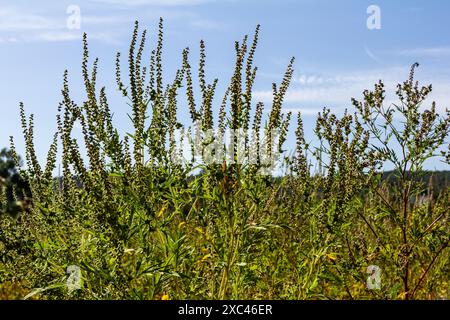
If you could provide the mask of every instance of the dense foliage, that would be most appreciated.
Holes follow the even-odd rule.
[[[28,184],[20,175],[17,170],[16,161],[21,162],[20,158],[14,159],[13,155],[6,149],[2,149],[0,152],[0,185],[2,188],[2,200],[0,204],[0,213],[6,213],[15,216],[21,213],[28,203],[31,196],[31,192]]]
[[[208,84],[205,79],[205,44],[201,41],[198,74],[199,94],[195,95],[188,49],[183,50],[182,63],[172,82],[164,83],[161,57],[164,30],[160,21],[157,47],[151,51],[149,66],[144,63],[146,31],[140,33],[136,22],[128,57],[128,81],[124,81],[119,53],[116,70],[118,88],[129,104],[134,131],[122,138],[115,126],[104,88],[97,89],[97,59],[90,68],[87,36],[84,37],[84,58],[82,63],[86,100],[79,104],[72,100],[66,70],[57,119],[57,129],[44,167],[36,158],[33,116],[27,117],[22,104],[20,109],[26,148],[26,168],[21,167],[20,175],[30,183],[32,201],[17,218],[0,214],[0,298],[83,299],[432,299],[447,297],[449,285],[449,191],[447,182],[438,190],[422,176],[424,161],[437,155],[448,164],[449,156],[445,146],[449,131],[449,112],[443,117],[438,115],[434,103],[426,110],[425,101],[432,86],[421,87],[414,80],[414,64],[409,78],[397,87],[398,105],[384,106],[384,85],[380,81],[372,91],[366,90],[362,101],[353,100],[354,112],[339,116],[326,109],[318,115],[315,131],[317,146],[305,142],[301,115],[297,114],[296,153],[288,157],[282,152],[291,115],[282,112],[283,101],[293,73],[293,58],[280,85],[273,84],[273,103],[267,111],[262,103],[253,104],[252,89],[257,70],[253,63],[258,38],[259,26],[250,45],[247,38],[235,43],[236,59],[234,72],[216,115],[214,104],[218,79]],[[191,159],[184,158],[176,135],[179,130],[189,133],[186,146],[200,146]],[[193,125],[189,129],[177,117],[178,104],[187,104]],[[245,132],[243,136],[233,135],[230,141],[231,157],[226,157],[226,146],[216,142],[229,130]],[[283,175],[276,178],[266,174],[273,161],[280,160],[287,169]],[[367,279],[375,269],[381,269],[381,287],[367,288]],[[67,285],[74,267],[79,268],[81,278],[76,289]],[[62,178],[53,178],[59,152],[62,159]],[[81,124],[84,141],[75,140],[73,130],[76,123]],[[384,180],[382,166],[388,163],[396,169]],[[12,137],[12,154],[17,158]],[[88,157],[81,156],[83,147]]]

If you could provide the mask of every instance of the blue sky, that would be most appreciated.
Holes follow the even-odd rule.
[[[165,39],[164,58],[167,80],[172,79],[175,69],[180,65],[182,48],[190,46],[192,54],[191,62],[195,66],[199,40],[204,38],[207,48],[207,75],[210,80],[217,77],[222,85],[230,78],[234,61],[234,41],[242,39],[243,34],[251,34],[257,24],[261,24],[261,35],[255,63],[259,67],[254,96],[256,100],[271,101],[271,82],[279,82],[291,55],[296,57],[294,79],[283,110],[303,111],[307,135],[310,139],[317,111],[326,106],[339,113],[349,106],[351,97],[361,98],[362,89],[369,88],[380,79],[384,80],[388,93],[387,102],[392,102],[396,83],[407,78],[409,66],[416,61],[421,64],[416,77],[425,84],[432,83],[435,87],[431,98],[437,101],[439,111],[443,113],[450,103],[450,2],[445,0],[424,1],[420,0],[401,1],[363,0],[334,1],[316,0],[132,0],[10,1],[0,0],[0,147],[8,146],[9,135],[15,136],[19,152],[24,153],[19,122],[18,107],[20,101],[24,102],[28,113],[34,113],[36,121],[36,144],[39,158],[43,160],[55,129],[55,116],[60,96],[63,71],[68,68],[71,88],[77,103],[83,100],[80,62],[82,55],[81,33],[88,32],[91,56],[100,58],[98,84],[106,86],[111,106],[116,115],[115,122],[125,133],[129,128],[126,101],[118,95],[114,81],[114,68],[115,52],[120,51],[126,54],[134,20],[139,20],[142,26],[149,29],[150,42],[154,43],[159,16],[165,19]],[[381,11],[381,29],[368,30],[366,22],[369,15],[366,11],[369,5],[377,5]],[[68,9],[70,5],[77,5],[81,11],[80,29],[67,29]],[[432,169],[450,169],[445,164],[432,160],[427,166]],[[180,118],[188,116],[185,110],[180,112]]]

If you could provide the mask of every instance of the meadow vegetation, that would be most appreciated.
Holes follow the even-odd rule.
[[[362,101],[353,99],[351,110],[339,116],[326,109],[319,113],[314,131],[317,144],[308,143],[305,138],[301,113],[296,115],[296,150],[290,156],[278,153],[286,169],[279,177],[260,173],[267,167],[264,157],[283,150],[291,117],[282,111],[283,101],[293,75],[294,58],[289,63],[281,83],[273,85],[273,103],[268,106],[254,102],[252,95],[257,69],[253,63],[259,32],[259,25],[253,37],[235,43],[236,59],[233,73],[219,106],[215,105],[218,80],[206,83],[205,43],[201,41],[198,79],[194,80],[188,49],[183,50],[181,66],[172,81],[164,83],[162,62],[163,28],[161,19],[156,47],[150,51],[150,63],[146,62],[146,31],[141,32],[136,21],[125,70],[121,55],[117,54],[116,75],[118,88],[129,106],[134,131],[122,136],[114,125],[105,90],[97,85],[97,61],[89,59],[88,42],[85,34],[82,67],[86,97],[80,104],[71,99],[68,71],[64,73],[62,100],[58,108],[57,127],[45,164],[38,161],[35,148],[33,115],[27,116],[21,103],[20,112],[26,145],[25,166],[21,166],[12,137],[11,150],[21,177],[29,183],[29,188],[13,191],[2,181],[0,224],[0,299],[136,299],[436,299],[448,297],[450,267],[449,260],[449,193],[448,182],[436,192],[431,178],[423,179],[425,161],[435,156],[448,165],[450,158],[448,140],[450,113],[438,115],[435,104],[426,100],[433,87],[420,85],[413,79],[417,64],[412,65],[409,78],[397,87],[398,104],[386,106],[384,85],[381,81],[371,90],[364,91]],[[188,106],[193,128],[188,146],[199,142],[202,147],[195,159],[184,159],[175,132],[188,128],[177,115],[179,105]],[[252,131],[252,135],[231,139],[232,159],[225,158],[220,147],[205,151],[214,138],[205,133],[212,131],[222,137],[227,130]],[[377,289],[367,289],[368,266],[378,266],[381,271],[381,286]],[[67,290],[68,266],[80,267],[80,288]],[[73,132],[76,122],[81,125],[84,140],[75,140]],[[61,158],[61,177],[54,178],[59,154]],[[11,195],[20,204],[11,215]],[[387,179],[383,174],[384,165],[394,168]],[[219,163],[204,160],[212,154],[220,159]],[[237,161],[242,155],[255,161]],[[199,93],[193,88],[198,81]]]

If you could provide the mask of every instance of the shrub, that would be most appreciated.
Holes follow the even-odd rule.
[[[294,58],[290,61],[281,84],[273,84],[273,102],[267,114],[262,103],[253,104],[252,89],[257,70],[253,63],[258,41],[259,25],[250,44],[247,37],[235,43],[236,57],[234,71],[215,120],[213,103],[218,80],[205,83],[206,47],[201,41],[198,77],[201,98],[196,100],[188,47],[182,52],[182,63],[173,81],[164,84],[162,63],[163,27],[161,19],[156,48],[151,51],[149,66],[142,64],[147,34],[135,24],[128,55],[128,80],[124,81],[120,53],[116,54],[116,78],[118,87],[131,109],[130,117],[135,131],[122,137],[114,126],[105,88],[97,88],[97,58],[90,67],[87,35],[83,37],[82,71],[87,99],[80,104],[71,99],[68,72],[64,72],[62,100],[58,108],[57,129],[44,167],[36,159],[33,116],[27,117],[22,103],[20,109],[26,148],[26,167],[19,171],[30,184],[33,200],[29,212],[16,218],[0,215],[0,291],[17,286],[28,292],[27,298],[60,299],[223,299],[420,298],[438,298],[448,287],[448,195],[448,185],[440,193],[419,201],[413,199],[423,193],[423,185],[414,178],[422,172],[422,163],[443,146],[449,130],[449,117],[439,118],[434,108],[420,113],[419,107],[431,89],[413,84],[414,65],[409,80],[399,87],[400,106],[383,108],[384,89],[381,81],[372,91],[365,91],[363,102],[352,101],[357,111],[339,117],[326,109],[318,115],[315,133],[320,144],[316,149],[305,141],[301,114],[297,114],[296,149],[292,158],[282,153],[291,115],[282,113],[283,100],[292,78]],[[365,287],[368,265],[378,265],[383,274],[381,290],[371,290]],[[192,122],[189,128],[177,118],[177,111],[183,93]],[[382,165],[387,160],[395,163],[394,182],[383,179]],[[288,165],[288,173],[279,177],[267,175],[278,160]],[[78,121],[82,125],[83,147],[71,132]],[[59,149],[62,156],[62,177],[53,178]],[[396,112],[405,118],[403,129],[397,128]],[[391,138],[401,145],[401,157],[390,143]],[[191,150],[189,157],[184,157],[183,138]],[[320,163],[319,170],[311,171],[311,159]],[[11,137],[11,148],[18,165],[19,161]],[[87,157],[80,156],[82,146],[87,152]],[[224,138],[229,130],[230,138],[226,144]]]

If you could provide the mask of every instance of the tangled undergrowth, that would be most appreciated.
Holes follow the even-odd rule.
[[[262,103],[253,104],[252,90],[257,70],[253,63],[259,32],[259,25],[253,39],[235,43],[236,57],[235,69],[219,108],[213,106],[218,80],[205,83],[205,44],[201,41],[198,73],[199,95],[195,94],[188,49],[183,50],[181,66],[172,82],[164,83],[162,63],[163,26],[160,20],[157,48],[151,51],[149,66],[144,63],[146,31],[140,32],[136,21],[128,57],[128,82],[122,79],[121,55],[117,54],[116,76],[118,88],[129,104],[134,131],[122,138],[115,126],[104,88],[97,88],[97,60],[90,66],[87,38],[85,34],[82,70],[87,99],[80,104],[72,100],[66,70],[57,119],[57,129],[44,166],[38,162],[34,145],[34,116],[27,117],[22,104],[20,109],[26,148],[26,167],[21,167],[20,174],[30,185],[31,194],[14,196],[33,199],[17,216],[8,215],[6,195],[2,195],[0,222],[0,299],[219,299],[436,299],[448,297],[449,279],[449,194],[448,183],[438,192],[421,177],[424,161],[437,155],[449,164],[449,151],[444,149],[449,131],[449,113],[439,117],[434,104],[423,110],[432,86],[421,87],[414,79],[415,64],[408,79],[397,87],[398,105],[384,106],[385,91],[382,81],[363,93],[363,101],[352,100],[355,112],[339,116],[326,109],[318,115],[315,132],[318,143],[314,146],[305,141],[301,114],[297,114],[296,151],[289,157],[282,152],[292,114],[282,112],[283,100],[292,78],[294,58],[290,62],[280,85],[273,84],[273,101],[267,114]],[[283,175],[274,177],[264,174],[274,160],[281,161],[287,169]],[[189,129],[176,115],[179,104],[188,106],[193,126]],[[183,131],[196,157],[185,159],[177,133]],[[233,135],[229,146],[215,143],[229,131],[253,131],[251,135]],[[68,268],[79,268],[75,287],[67,286],[73,275],[67,273]],[[395,168],[389,180],[381,178],[386,162]],[[73,130],[76,123],[81,124],[84,141],[74,139]],[[62,154],[62,177],[54,178],[58,154]],[[368,277],[374,280],[375,288],[366,285]],[[11,138],[11,152],[18,158]],[[312,163],[318,163],[320,170],[312,170]],[[81,156],[83,147],[88,156]],[[231,149],[231,158],[225,155]]]

